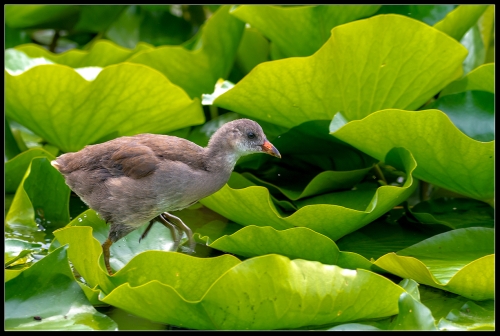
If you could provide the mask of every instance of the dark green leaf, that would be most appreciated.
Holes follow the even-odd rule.
[[[243,21],[248,23],[259,30],[276,46],[280,54],[279,58],[288,57],[305,56],[309,56],[318,50],[329,38],[331,29],[337,26],[360,19],[361,18],[370,16],[378,10],[379,6],[371,5],[359,5],[355,6],[351,5],[309,6],[286,7],[251,5],[243,5],[230,12]]]
[[[66,251],[67,247],[61,247],[53,252],[43,259],[24,271],[14,279],[5,284],[5,328],[11,330],[116,330],[116,324],[108,317],[98,312],[91,306],[74,278],[68,263]]]
[[[483,227],[494,228],[494,209],[486,203],[470,199],[462,199],[458,198],[454,199],[441,198],[433,200],[422,202],[414,206],[410,211],[421,223],[434,225],[436,224],[445,226],[452,229],[472,227]]]
[[[457,128],[473,139],[484,142],[492,141],[495,139],[494,128],[494,94],[483,91],[467,91],[458,93],[446,95],[425,107],[431,109],[437,109],[443,111],[452,121]]]
[[[456,5],[407,5],[399,4],[397,5],[382,5],[380,9],[375,13],[375,15],[392,13],[397,14],[404,15],[414,19],[419,20],[429,25],[433,25],[444,18],[446,15],[456,7]]]

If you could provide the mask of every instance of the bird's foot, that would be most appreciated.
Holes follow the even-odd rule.
[[[174,224],[179,230],[180,231],[186,233],[187,239],[188,237],[189,247],[187,247],[181,246],[182,253],[183,252],[189,254],[194,254],[195,252],[196,243],[193,237],[193,235],[191,229],[179,218],[166,212],[165,212],[159,216],[163,218],[163,219],[171,224]],[[179,236],[179,242],[180,240],[180,234]]]

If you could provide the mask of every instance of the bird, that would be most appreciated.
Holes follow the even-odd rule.
[[[189,243],[188,253],[194,253],[195,244],[190,228],[178,217],[169,213],[187,208],[200,200],[220,190],[227,182],[239,158],[246,155],[256,153],[265,153],[281,159],[279,151],[267,139],[260,125],[255,121],[248,119],[238,119],[222,125],[210,138],[207,147],[202,147],[188,140],[174,136],[147,133],[119,137],[103,143],[85,146],[81,151],[62,154],[52,161],[51,165],[61,173],[70,189],[75,193],[110,226],[109,234],[102,246],[105,266],[109,274],[114,275],[109,262],[111,245],[131,232],[148,223],[147,227],[139,240],[144,239],[154,223],[159,222],[171,231],[174,242],[174,251],[178,246],[183,231],[186,235]]]

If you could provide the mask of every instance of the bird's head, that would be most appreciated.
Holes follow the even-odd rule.
[[[227,146],[233,150],[238,156],[242,156],[254,153],[265,153],[276,157],[281,158],[279,151],[268,141],[260,125],[254,121],[247,119],[238,119],[225,124],[215,132],[210,141],[209,146],[213,143],[219,143],[220,145]]]

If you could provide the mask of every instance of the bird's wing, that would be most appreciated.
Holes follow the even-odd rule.
[[[160,162],[160,159],[158,158],[150,147],[136,143],[130,143],[120,147],[110,156],[110,159],[103,162],[103,166],[114,175],[124,175],[134,179],[138,179],[150,175],[156,170],[157,166]]]

